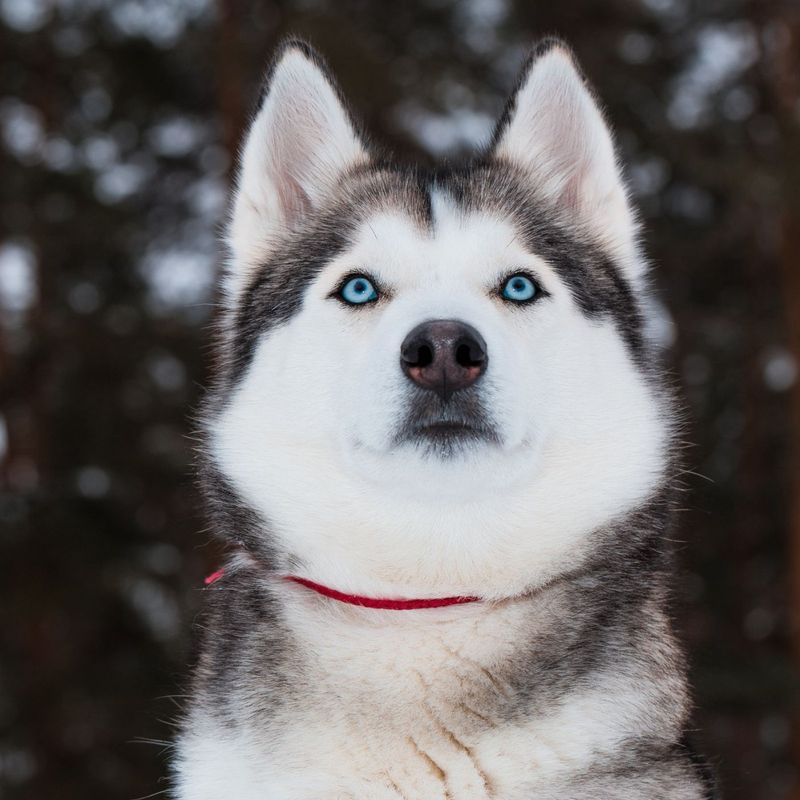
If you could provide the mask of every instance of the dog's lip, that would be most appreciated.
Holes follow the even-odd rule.
[[[416,430],[422,432],[428,431],[435,432],[455,432],[464,431],[473,432],[479,429],[475,426],[463,421],[441,420],[421,424],[416,427]]]
[[[457,436],[461,435],[470,436],[477,436],[484,435],[486,432],[482,426],[475,425],[464,421],[444,420],[437,420],[418,424],[413,429],[414,435],[429,436]]]
[[[475,439],[496,439],[497,435],[492,429],[482,424],[471,423],[463,420],[456,420],[438,419],[419,423],[412,428],[411,435],[417,437],[426,437],[444,439],[461,437]]]

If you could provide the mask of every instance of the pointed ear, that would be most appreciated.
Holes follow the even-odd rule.
[[[344,172],[367,157],[366,149],[356,132],[336,86],[321,57],[307,44],[299,40],[289,40],[280,47],[269,71],[259,108],[248,132],[242,153],[229,230],[229,240],[235,262],[233,270],[257,267],[277,237],[296,228],[309,215],[322,205]]]
[[[540,44],[532,54],[523,71],[519,85],[497,127],[494,137],[494,155],[508,160],[526,170],[535,191],[559,210],[572,222],[580,222],[612,249],[632,278],[642,269],[636,250],[636,223],[618,165],[611,134],[589,88],[580,73],[570,49],[560,41],[551,39]]]

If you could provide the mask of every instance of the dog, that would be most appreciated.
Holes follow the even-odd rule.
[[[670,540],[679,463],[676,440],[680,414],[651,333],[652,299],[637,223],[605,119],[567,44],[551,38],[534,47],[487,148],[465,163],[431,169],[398,164],[377,150],[360,130],[323,60],[307,43],[292,38],[278,49],[243,147],[227,230],[229,254],[222,281],[218,369],[202,418],[201,478],[216,533],[231,545],[229,558],[206,591],[207,611],[190,697],[176,744],[174,796],[186,800],[700,800],[711,795],[706,769],[685,744],[690,706],[684,656],[669,616],[673,561]]]

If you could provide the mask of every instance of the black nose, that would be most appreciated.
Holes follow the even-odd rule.
[[[459,320],[436,320],[422,323],[413,329],[406,337],[401,347],[401,366],[408,378],[423,389],[433,391],[446,401],[457,391],[472,386],[486,370],[488,359],[485,340],[475,328]]]

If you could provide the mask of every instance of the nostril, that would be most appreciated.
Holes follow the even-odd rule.
[[[434,359],[434,352],[432,347],[427,343],[423,343],[418,347],[414,366],[423,368],[431,365]]]
[[[482,365],[485,359],[485,353],[477,343],[469,342],[460,342],[455,349],[455,360],[458,365],[464,367],[477,367]]]
[[[401,352],[402,360],[407,367],[424,368],[432,364],[435,357],[434,348],[428,341],[419,339],[404,346]]]

